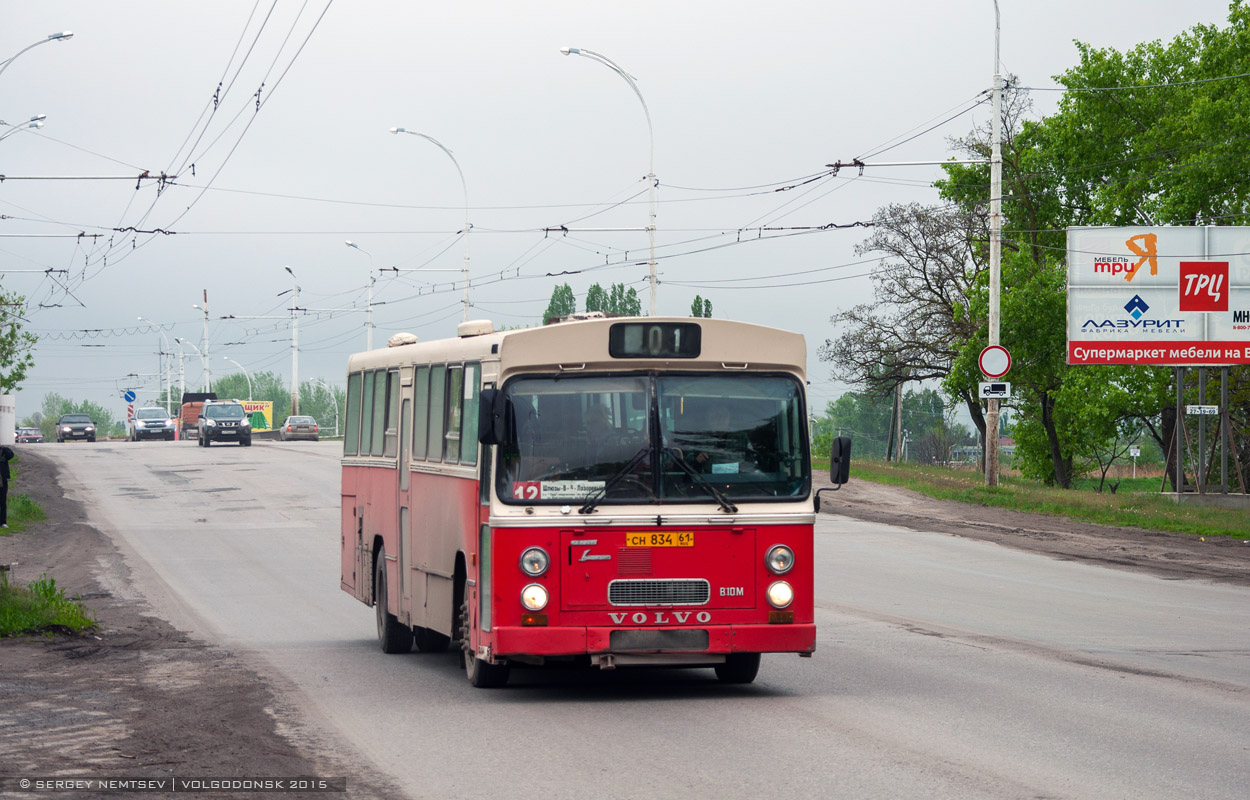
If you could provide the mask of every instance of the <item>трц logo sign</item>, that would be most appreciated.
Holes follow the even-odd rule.
[[[1180,265],[1179,298],[1179,311],[1210,312],[1228,311],[1229,262],[1197,262],[1181,261]]]

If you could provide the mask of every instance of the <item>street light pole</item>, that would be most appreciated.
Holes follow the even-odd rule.
[[[165,364],[166,400],[167,409],[166,407],[167,414],[172,414],[171,399],[172,387],[170,381],[170,369],[169,360],[172,355],[172,351],[170,351],[169,342],[162,327],[157,326],[164,343],[164,348],[162,354]],[[149,320],[139,315],[138,320],[144,322],[154,325],[156,324]]]
[[[468,321],[470,317],[470,271],[469,239],[471,228],[468,216],[468,207],[467,186],[460,165],[450,150],[437,140],[425,134],[409,130],[403,127],[394,127],[390,129],[391,134],[405,133],[425,139],[438,147],[450,158],[457,171],[461,181],[464,198],[464,242],[463,265],[462,270],[464,283],[463,316],[464,321]]]
[[[229,357],[223,355],[223,360],[226,360],[238,367],[243,373],[247,382],[248,388],[248,400],[250,401],[253,399],[252,394],[252,385],[250,381],[250,377],[247,371],[240,363]]]
[[[201,310],[203,314],[203,322],[202,349],[198,351],[203,364],[204,382],[203,392],[211,392],[211,366],[209,360],[208,333],[209,315],[207,307],[207,290],[203,289],[203,306],[194,303],[192,307]]]
[[[179,369],[180,391],[180,405],[182,401],[182,397],[186,395],[185,384],[185,377],[183,361],[184,355],[181,347],[185,344],[190,346],[203,358],[198,349],[195,345],[179,337],[175,337],[175,341],[179,346]]]
[[[582,48],[564,47],[559,51],[565,55],[580,55],[603,64],[615,72],[627,82],[641,103],[647,123],[649,138],[649,163],[647,176],[649,200],[649,220],[647,228],[649,239],[649,314],[655,317],[657,300],[656,279],[655,236],[656,226],[656,178],[654,172],[654,138],[652,122],[647,105],[636,83],[636,79],[608,57],[594,51]]]
[[[344,243],[349,247],[366,254],[369,258],[369,278],[366,311],[366,350],[373,350],[373,333],[374,327],[372,315],[373,295],[374,286],[376,279],[373,269],[372,255],[368,251],[364,251],[357,243],[348,240]]]
[[[1001,82],[999,44],[999,3],[995,0],[995,62],[992,93],[992,131],[990,209],[990,243],[988,345],[999,345],[1000,325],[1001,261],[1001,208],[1002,188],[1001,184],[1002,164],[1001,141]],[[991,397],[987,403],[985,445],[985,486],[997,486],[999,482],[999,400]]]
[[[50,34],[43,40],[38,41],[26,47],[11,57],[0,63],[0,75],[22,54],[35,47],[53,41],[67,41],[75,35],[70,31],[64,31]]]
[[[296,417],[299,413],[298,350],[298,318],[297,313],[300,287],[294,272],[290,267],[286,265],[285,270],[292,276],[294,289],[293,301],[291,313],[292,329],[292,386],[291,415]]]

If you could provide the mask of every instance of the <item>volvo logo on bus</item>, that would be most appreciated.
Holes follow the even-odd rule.
[[[615,624],[619,625],[624,623],[628,617],[631,623],[640,625],[649,623],[656,624],[685,624],[693,616],[697,623],[707,623],[711,621],[711,614],[705,610],[696,613],[687,611],[655,611],[650,614],[639,611],[631,614],[627,612],[609,612],[609,616]]]

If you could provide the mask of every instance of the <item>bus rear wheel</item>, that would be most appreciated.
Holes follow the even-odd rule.
[[[757,676],[761,661],[761,655],[757,653],[734,653],[726,656],[726,661],[722,664],[715,666],[715,674],[720,682],[730,684],[748,684],[753,682]]]
[[[375,594],[374,600],[378,637],[382,652],[390,654],[410,652],[413,642],[413,633],[411,629],[399,622],[395,616],[389,613],[385,563],[385,549],[378,551],[375,567],[375,578],[374,582]]]
[[[466,580],[462,601],[460,620],[460,638],[463,664],[467,678],[471,685],[478,688],[495,688],[505,686],[508,680],[510,669],[509,664],[492,664],[478,658],[472,649],[471,634],[470,588]]]

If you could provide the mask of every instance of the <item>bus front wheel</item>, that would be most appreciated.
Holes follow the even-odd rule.
[[[721,683],[734,684],[749,684],[755,680],[761,663],[761,655],[757,653],[733,653],[726,656],[726,661],[722,664],[715,666],[715,674]]]
[[[385,549],[378,551],[375,567],[375,610],[379,643],[383,652],[390,654],[410,652],[413,641],[412,630],[399,622],[395,616],[389,613],[385,561]]]
[[[460,620],[460,637],[463,663],[468,681],[476,688],[495,688],[504,686],[508,680],[510,668],[508,664],[492,664],[478,658],[471,645],[471,619],[470,588],[466,580],[462,601]]]

